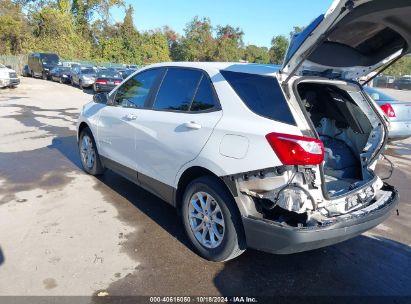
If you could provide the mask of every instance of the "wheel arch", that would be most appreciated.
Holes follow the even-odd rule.
[[[206,176],[210,176],[216,178],[230,194],[234,196],[233,192],[223,179],[216,174],[210,170],[200,166],[193,166],[188,168],[181,174],[177,184],[177,188],[175,192],[175,205],[179,214],[181,214],[181,208],[183,195],[185,190],[190,183],[192,181],[200,177]]]
[[[79,140],[81,132],[86,128],[89,128],[91,130],[90,126],[85,122],[83,120],[79,125],[77,135],[77,140]]]

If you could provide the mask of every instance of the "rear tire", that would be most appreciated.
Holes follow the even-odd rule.
[[[187,235],[197,253],[204,258],[211,261],[219,262],[231,260],[242,254],[246,248],[245,236],[240,213],[232,195],[217,178],[210,176],[205,176],[194,180],[188,185],[183,196],[182,207],[182,218],[184,227]]]
[[[80,133],[78,145],[79,149],[81,162],[84,170],[87,173],[94,176],[102,175],[105,170],[102,164],[98,153],[96,144],[94,138],[90,129],[85,127]]]

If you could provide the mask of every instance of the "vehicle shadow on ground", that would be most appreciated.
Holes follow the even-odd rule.
[[[319,296],[323,295],[334,296],[350,296],[354,295],[363,296],[411,296],[411,251],[410,247],[381,237],[371,237],[363,235],[340,244],[326,248],[308,252],[291,255],[273,255],[250,250],[235,260],[226,263],[224,269],[215,276],[214,283],[222,295],[230,296],[239,294],[258,296],[270,295],[287,296]]]
[[[46,147],[50,149],[55,149],[57,150],[74,165],[77,169],[81,171],[83,170],[78,149],[77,138],[74,134],[73,136],[62,137],[58,137],[54,138],[53,137],[52,144],[48,146]]]
[[[139,227],[146,227],[135,235],[128,236],[123,245],[124,250],[132,256],[138,248],[137,256],[149,273],[140,269],[115,284],[107,290],[120,292],[132,284],[136,284],[142,280],[141,276],[150,282],[153,289],[158,290],[171,286],[175,283],[175,269],[172,265],[185,262],[181,269],[187,277],[198,276],[198,264],[204,273],[214,273],[212,283],[221,295],[228,296],[237,295],[260,296],[278,295],[283,296],[350,296],[354,295],[385,296],[411,296],[411,248],[406,245],[380,237],[364,235],[327,248],[291,255],[275,255],[249,250],[238,258],[221,265],[205,261],[193,253],[175,209],[153,195],[111,171],[107,171],[103,176],[99,177],[95,189],[101,192],[107,201],[117,208],[119,219],[134,225],[138,223]],[[75,136],[55,139],[50,147],[58,150],[77,167],[81,168]],[[160,267],[161,278],[152,279],[152,270]],[[184,294],[198,295],[199,290],[187,287]],[[166,233],[161,233],[153,226],[153,222],[162,228]],[[158,250],[159,242],[169,250]],[[189,250],[176,246],[176,241]],[[200,295],[210,294],[205,290]],[[135,207],[140,212],[133,212]]]

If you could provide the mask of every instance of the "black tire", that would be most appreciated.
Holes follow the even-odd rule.
[[[187,236],[198,254],[204,258],[211,261],[220,262],[231,260],[242,254],[246,249],[246,244],[243,226],[241,220],[241,216],[237,206],[232,195],[225,187],[219,179],[211,176],[205,176],[193,180],[187,187],[183,196],[182,207],[182,220]],[[224,217],[225,231],[221,243],[216,248],[207,248],[197,240],[191,228],[189,218],[189,207],[192,196],[198,192],[205,192],[213,197],[218,204]]]
[[[63,84],[63,81],[61,77],[59,79],[59,83],[62,84]]]
[[[84,128],[81,132],[79,138],[78,146],[79,150],[80,158],[83,168],[85,172],[91,175],[96,176],[104,174],[105,170],[105,169],[102,164],[98,153],[96,144],[94,138],[90,129],[88,128]],[[93,150],[94,148],[95,155],[95,159],[93,163],[92,167],[88,167],[85,163],[85,161],[82,156],[81,147],[83,139],[86,135],[87,136],[91,139]]]
[[[81,90],[85,90],[84,89],[82,85],[82,82],[83,81],[79,80],[79,87]]]
[[[47,75],[44,71],[42,74],[42,79],[44,80],[48,80]]]

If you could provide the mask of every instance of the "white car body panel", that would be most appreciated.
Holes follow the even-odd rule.
[[[195,159],[199,154],[210,137],[216,124],[221,118],[223,114],[222,111],[198,114],[148,110],[140,110],[139,116],[136,120],[137,130],[134,131],[136,147],[134,157],[136,159],[139,173],[146,175],[161,182],[174,187],[174,182],[176,174],[183,165]],[[200,129],[191,129],[185,125],[193,123],[201,127]],[[140,162],[137,160],[145,160]]]

